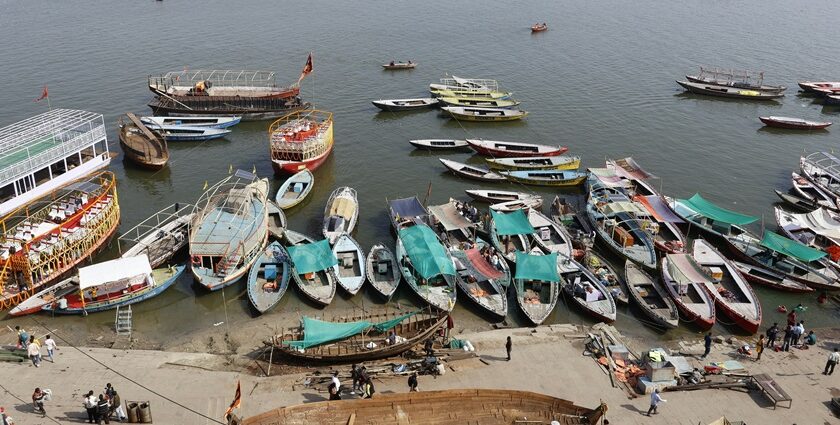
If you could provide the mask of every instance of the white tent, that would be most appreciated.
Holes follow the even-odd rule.
[[[85,289],[102,285],[107,283],[119,281],[141,275],[146,276],[150,275],[152,270],[146,253],[138,256],[111,260],[85,267],[79,269],[79,275],[80,289]]]

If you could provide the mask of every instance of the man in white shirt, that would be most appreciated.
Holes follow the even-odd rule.
[[[831,375],[833,372],[835,367],[840,361],[840,352],[838,352],[838,348],[835,348],[833,352],[829,356],[823,374],[826,375]]]
[[[54,352],[57,348],[55,341],[54,341],[49,334],[45,338],[45,342],[44,344],[46,347],[48,355],[50,362],[54,363],[54,357],[53,359]]]
[[[659,389],[656,389],[651,395],[651,400],[649,409],[647,412],[647,416],[651,416],[651,413],[656,414],[658,405],[661,403],[667,402],[667,400],[661,398]]]
[[[338,371],[334,372],[332,378],[331,377],[332,382],[335,386],[337,392],[340,392],[340,382],[338,378]]]
[[[27,347],[27,353],[32,362],[35,367],[39,367],[41,358],[40,351],[40,346],[34,341],[34,337],[30,337],[30,342]]]

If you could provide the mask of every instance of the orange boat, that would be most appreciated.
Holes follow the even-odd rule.
[[[273,168],[276,174],[294,174],[304,169],[315,170],[326,160],[333,148],[333,122],[332,113],[315,110],[305,110],[289,114],[277,120],[269,126],[270,154]]]
[[[542,23],[542,24],[537,23],[532,26],[531,29],[532,32],[539,32],[546,31],[548,28],[546,23]]]

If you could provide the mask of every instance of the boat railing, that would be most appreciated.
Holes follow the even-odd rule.
[[[478,86],[489,89],[493,91],[499,91],[499,85],[497,80],[489,79],[466,79],[444,78],[440,78],[440,84],[457,87],[463,87],[468,90],[475,89],[479,87],[473,87],[469,85],[465,85],[461,82],[465,81],[473,85]]]
[[[193,205],[188,204],[175,203],[159,211],[123,233],[118,239],[118,249],[122,255],[122,243],[126,243],[130,246],[138,243],[153,233],[159,232],[161,228],[172,222],[190,215]]]
[[[209,82],[213,85],[228,87],[254,87],[273,88],[277,87],[275,73],[274,71],[258,70],[185,70],[183,71],[175,71],[157,76],[149,76],[148,79],[150,87],[161,88],[165,89],[172,86],[187,86],[191,87],[200,82]]]
[[[716,67],[705,67],[701,66],[699,77],[701,78],[710,77],[717,80],[728,80],[732,82],[749,82],[758,85],[763,84],[764,76],[764,72],[760,72],[747,70],[727,69]]]

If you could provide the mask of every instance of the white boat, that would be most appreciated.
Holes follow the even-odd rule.
[[[417,140],[409,140],[409,143],[419,149],[434,150],[469,150],[469,145],[465,140],[443,139],[419,139]]]
[[[314,176],[309,169],[305,168],[288,178],[281,186],[276,195],[275,202],[282,209],[288,209],[293,207],[302,202],[311,191],[314,186]]]
[[[411,98],[409,99],[393,99],[372,101],[373,105],[382,110],[394,112],[398,111],[402,111],[420,109],[430,108],[438,105],[439,103],[436,98]]]
[[[346,233],[339,236],[332,247],[332,251],[339,262],[333,266],[334,275],[337,277],[339,285],[352,295],[354,295],[360,290],[366,279],[366,257],[360,245],[351,237]]]
[[[189,224],[192,218],[193,205],[176,203],[157,212],[129,230],[123,231],[118,239],[118,246],[121,253],[121,258],[135,257],[141,255],[147,255],[152,268],[158,267],[169,261],[174,255],[187,245],[189,233]]]
[[[539,209],[542,205],[543,199],[536,195],[535,197],[527,198],[520,200],[513,200],[490,205],[489,208],[495,211],[502,212],[509,212],[520,209],[526,210],[535,209]]]
[[[147,127],[160,134],[165,138],[167,142],[174,141],[204,141],[223,137],[230,133],[231,130],[215,128],[186,126],[178,125],[155,125]]]
[[[522,200],[536,197],[540,197],[532,193],[498,190],[473,189],[469,189],[464,192],[476,200],[491,203],[498,203],[516,200]]]
[[[516,109],[484,108],[447,106],[440,108],[456,119],[468,121],[490,122],[509,121],[521,119],[528,115],[528,112]]]
[[[492,79],[476,79],[462,78],[455,76],[441,78],[438,83],[432,83],[428,86],[431,91],[451,90],[489,91],[499,91],[500,89],[498,82]]]
[[[331,195],[326,204],[324,212],[323,227],[322,232],[332,245],[342,233],[351,233],[354,229],[358,219],[359,211],[359,207],[356,190],[349,187],[338,187]]]
[[[578,266],[571,263],[573,246],[568,234],[562,230],[559,225],[536,209],[530,209],[527,213],[528,220],[535,231],[532,236],[537,246],[541,247],[545,253],[558,253],[558,270],[562,273],[574,272],[578,270]]]
[[[199,116],[181,117],[159,116],[143,116],[140,121],[146,125],[157,126],[178,126],[201,127],[224,129],[240,123],[242,117],[236,116]]]

